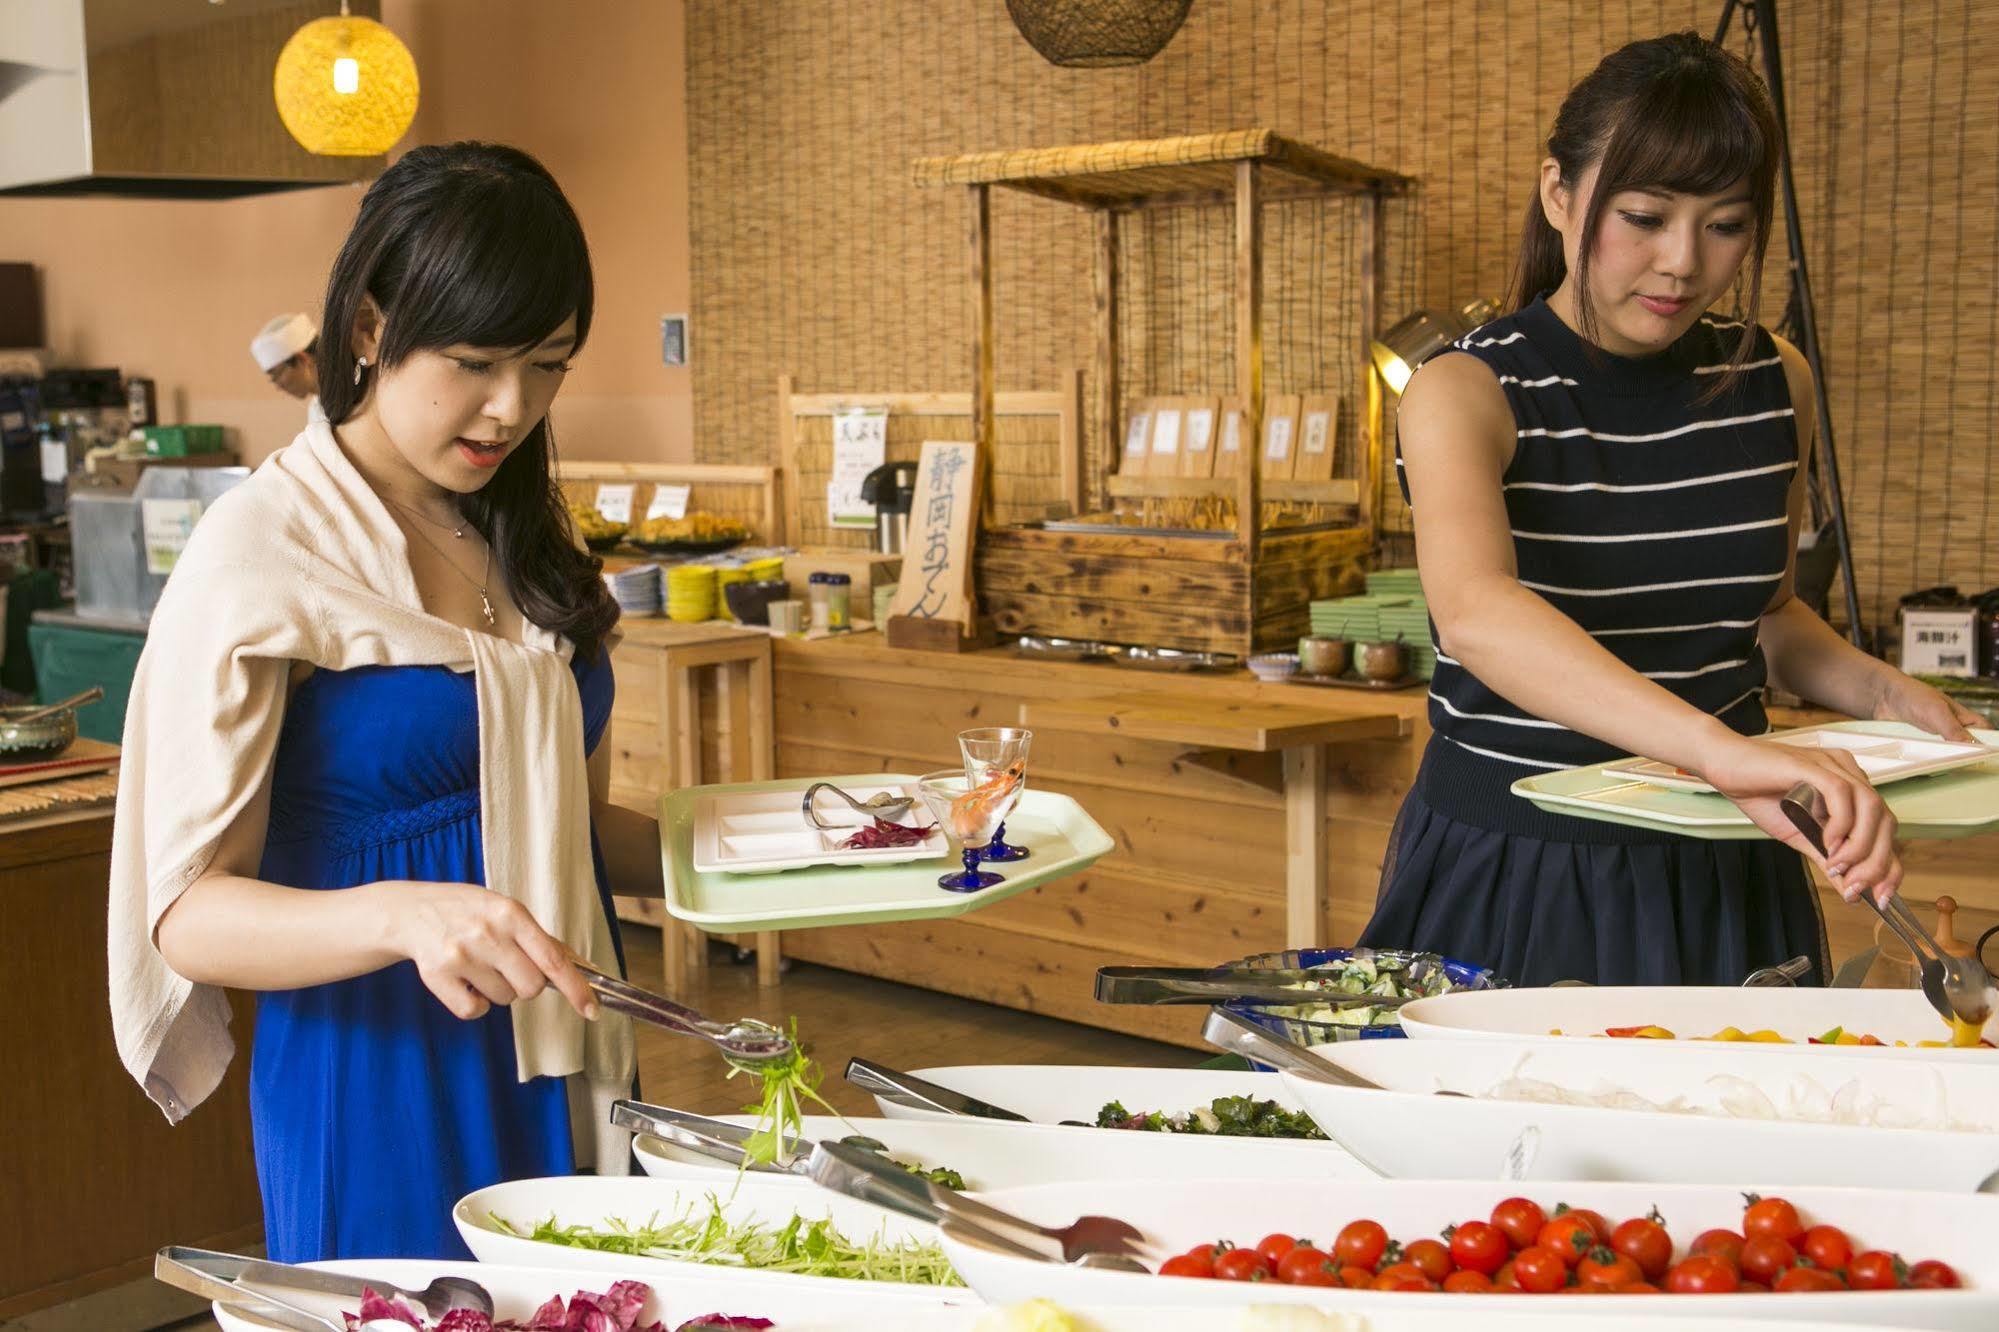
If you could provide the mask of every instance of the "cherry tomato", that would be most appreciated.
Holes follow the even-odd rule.
[[[1781,1293],[1842,1291],[1847,1289],[1846,1283],[1835,1273],[1816,1267],[1795,1266],[1783,1273],[1774,1286],[1774,1290]]]
[[[1609,1247],[1630,1258],[1639,1266],[1646,1280],[1655,1280],[1666,1272],[1671,1263],[1673,1245],[1669,1234],[1657,1220],[1648,1217],[1629,1219],[1620,1224],[1613,1233]]]
[[[1338,1268],[1338,1281],[1341,1286],[1351,1289],[1366,1289],[1370,1287],[1375,1275],[1370,1268],[1349,1265]]]
[[[1909,1274],[1898,1256],[1884,1251],[1874,1250],[1863,1252],[1855,1256],[1848,1265],[1848,1277],[1851,1287],[1856,1290],[1885,1290],[1901,1288]]]
[[[1418,1268],[1428,1280],[1440,1283],[1456,1267],[1445,1244],[1436,1239],[1424,1238],[1410,1242],[1403,1250],[1403,1259]]]
[[[1375,1290],[1434,1290],[1437,1286],[1415,1264],[1408,1262],[1399,1262],[1390,1265],[1375,1277],[1371,1287]]]
[[[1656,1294],[1661,1293],[1660,1287],[1646,1281],[1641,1280],[1610,1288],[1612,1293],[1621,1294]]]
[[[1520,1289],[1513,1261],[1510,1259],[1493,1274],[1493,1286],[1496,1293],[1518,1293]]]
[[[1307,1244],[1300,1244],[1287,1251],[1277,1264],[1276,1273],[1278,1279],[1286,1284],[1316,1286],[1333,1286],[1339,1283],[1338,1269],[1330,1255]]]
[[[1644,1280],[1645,1276],[1636,1262],[1630,1257],[1598,1245],[1580,1260],[1576,1268],[1577,1279],[1584,1285],[1609,1287]]]
[[[1569,1261],[1559,1252],[1544,1245],[1537,1244],[1522,1250],[1516,1255],[1513,1264],[1515,1279],[1522,1290],[1531,1293],[1552,1293],[1566,1285],[1569,1277]]]
[[[1851,1261],[1853,1250],[1849,1238],[1841,1228],[1828,1225],[1816,1225],[1807,1229],[1796,1244],[1800,1254],[1821,1268],[1834,1271],[1844,1271]]]
[[[1371,1220],[1358,1220],[1348,1224],[1339,1233],[1334,1243],[1333,1253],[1342,1264],[1371,1268],[1378,1264],[1386,1249],[1388,1238],[1384,1227]]]
[[[1773,1285],[1778,1276],[1796,1264],[1797,1254],[1792,1245],[1782,1239],[1766,1236],[1756,1236],[1748,1239],[1742,1251],[1739,1270],[1744,1277]]]
[[[1942,1288],[1955,1289],[1961,1286],[1959,1275],[1949,1264],[1939,1260],[1924,1260],[1916,1263],[1909,1269],[1909,1286],[1919,1288]]]
[[[1666,1275],[1665,1288],[1671,1294],[1725,1294],[1734,1292],[1741,1283],[1737,1271],[1726,1259],[1714,1254],[1702,1254],[1688,1257],[1672,1267]]]
[[[1447,1276],[1442,1284],[1443,1291],[1454,1293],[1489,1293],[1495,1288],[1492,1278],[1486,1274],[1472,1268],[1461,1268]]]
[[[1206,1250],[1173,1256],[1160,1266],[1159,1275],[1166,1276],[1200,1278],[1211,1278],[1215,1275],[1212,1260],[1201,1256]]]
[[[1770,1286],[1764,1283],[1746,1278],[1740,1280],[1737,1293],[1770,1293]]]
[[[1584,1255],[1601,1243],[1586,1220],[1568,1212],[1549,1221],[1542,1227],[1535,1245],[1554,1250],[1563,1260],[1567,1266],[1574,1267]]]
[[[1450,1256],[1458,1267],[1490,1277],[1508,1258],[1511,1246],[1506,1234],[1497,1227],[1486,1222],[1473,1220],[1464,1222],[1454,1229],[1450,1243]]]
[[[1262,1255],[1274,1272],[1285,1256],[1300,1243],[1292,1236],[1281,1233],[1273,1233],[1260,1240],[1254,1248]]]
[[[1555,1215],[1575,1217],[1586,1223],[1596,1238],[1598,1244],[1608,1244],[1612,1235],[1612,1229],[1602,1214],[1592,1209],[1582,1208],[1572,1208],[1565,1204],[1558,1204]]]
[[[1793,1205],[1780,1198],[1761,1199],[1754,1195],[1746,1195],[1749,1201],[1744,1214],[1743,1231],[1746,1238],[1773,1237],[1795,1245],[1805,1229]]]
[[[1746,1241],[1744,1236],[1737,1232],[1725,1229],[1709,1229],[1697,1237],[1690,1246],[1689,1255],[1711,1254],[1723,1258],[1739,1269],[1743,1249]]]
[[[1214,1275],[1219,1279],[1231,1281],[1256,1281],[1268,1279],[1271,1275],[1269,1266],[1262,1254],[1252,1248],[1234,1248],[1218,1255],[1214,1264]]]
[[[1494,1208],[1489,1223],[1501,1231],[1514,1249],[1523,1249],[1534,1244],[1547,1219],[1542,1207],[1530,1200],[1519,1196],[1504,1200]]]

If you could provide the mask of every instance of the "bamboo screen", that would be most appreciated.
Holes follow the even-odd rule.
[[[828,0],[822,4],[688,0],[688,46],[697,422],[703,460],[773,462],[777,375],[791,373],[802,391],[967,391],[971,381],[963,192],[911,186],[914,157],[1260,126],[1420,178],[1421,188],[1385,217],[1384,320],[1413,305],[1503,292],[1547,126],[1564,91],[1606,51],[1631,38],[1716,23],[1719,0],[1444,0],[1424,5],[1296,0],[1200,0],[1166,52],[1138,69],[1064,72],[1046,64],[1015,34],[1000,0]],[[1999,29],[1991,4],[1966,0],[1780,0],[1796,167],[1865,612],[1877,626],[1903,591],[1947,581],[1969,590],[1999,582],[1995,455],[1999,401]],[[1124,365],[1128,394],[1232,388],[1223,214],[1180,209],[1145,220],[1128,246]],[[1091,363],[1090,231],[1083,212],[998,191],[993,206],[1000,388],[1052,388],[1063,368]],[[1302,204],[1275,206],[1268,220],[1271,388],[1346,387],[1349,241]],[[1763,302],[1767,323],[1783,308],[1787,280],[1778,236]],[[1408,517],[1391,495],[1385,524],[1406,532]]]

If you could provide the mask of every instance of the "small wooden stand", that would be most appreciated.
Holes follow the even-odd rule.
[[[890,616],[883,632],[890,647],[955,653],[976,651],[996,645],[996,636],[991,624],[978,621],[969,626],[959,621],[903,616]]]

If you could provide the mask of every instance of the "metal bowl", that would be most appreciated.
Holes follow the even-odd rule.
[[[35,706],[0,708],[0,764],[23,764],[53,759],[68,749],[77,737],[77,719],[75,707],[68,707],[35,721],[16,723],[12,718],[26,715],[36,710]]]
[[[1507,988],[1509,983],[1486,968],[1423,952],[1358,947],[1309,949],[1253,955],[1230,965],[1245,968],[1311,969],[1356,959],[1393,959],[1404,964],[1412,978],[1421,979],[1440,969],[1451,991]],[[1310,1005],[1264,1006],[1233,1002],[1224,1007],[1273,1032],[1308,1046],[1342,1041],[1403,1037],[1398,1017],[1390,1014],[1364,1026],[1305,1019],[1296,1015]]]

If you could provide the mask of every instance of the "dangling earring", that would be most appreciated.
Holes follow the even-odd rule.
[[[353,373],[353,385],[359,386],[368,363],[367,358],[363,356],[358,358]]]

